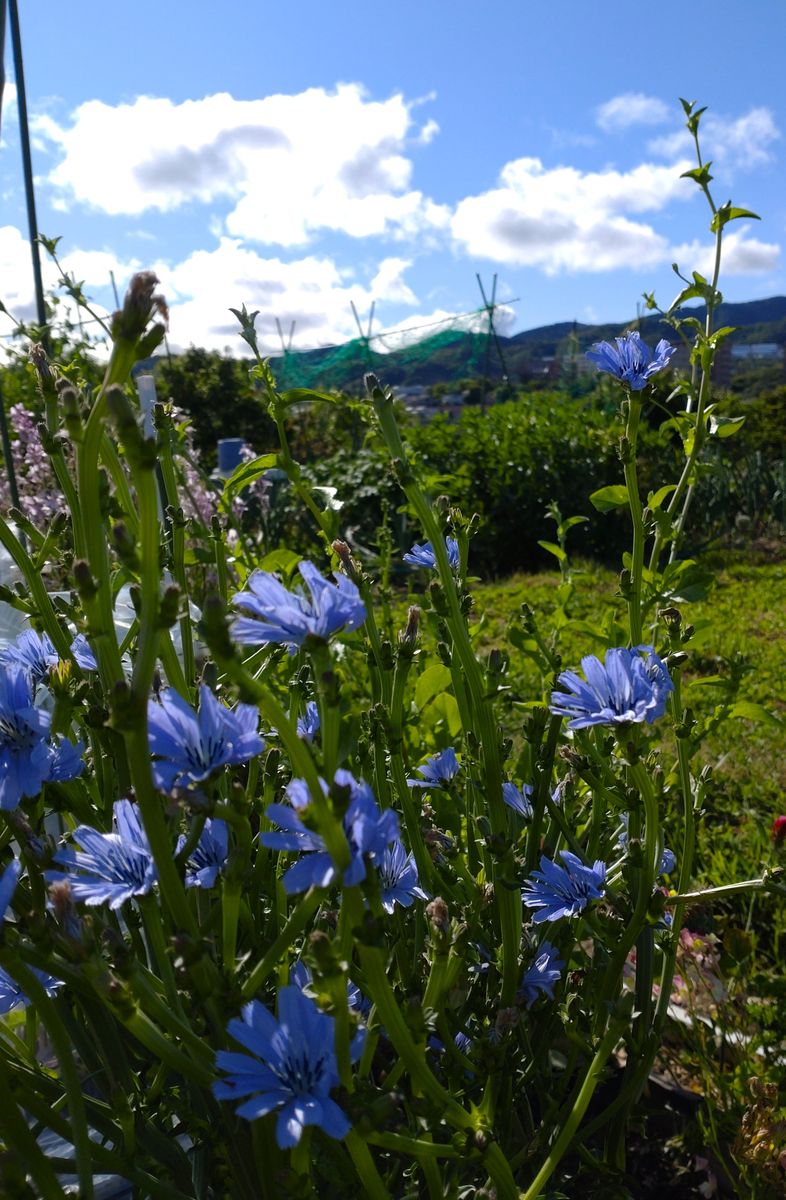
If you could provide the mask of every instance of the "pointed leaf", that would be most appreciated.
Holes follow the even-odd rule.
[[[730,709],[728,715],[733,718],[742,719],[774,725],[779,727],[783,725],[783,721],[774,713],[762,705],[751,701],[742,700],[736,702]]]
[[[647,505],[651,511],[655,511],[659,509],[668,495],[676,490],[676,485],[672,484],[663,486],[655,492],[650,492],[648,496]]]
[[[540,540],[537,544],[540,546],[556,558],[561,562],[565,562],[567,559],[567,553],[559,546],[554,543]]]
[[[341,402],[342,397],[336,394],[321,392],[306,388],[295,388],[281,393],[280,396],[281,401],[288,406],[308,402],[323,402],[333,404]]]
[[[718,417],[712,416],[710,419],[710,432],[718,437],[725,438],[732,436],[737,433],[742,426],[745,420],[745,416],[733,417]]]
[[[608,485],[592,493],[589,498],[594,507],[602,513],[627,504],[629,499],[627,487],[623,485]]]
[[[225,482],[224,487],[224,498],[226,503],[230,503],[234,497],[261,477],[278,462],[278,457],[276,453],[268,453],[250,461],[239,464]]]
[[[451,686],[451,675],[449,669],[440,662],[427,668],[420,676],[416,685],[414,699],[416,707],[421,710],[438,695]]]

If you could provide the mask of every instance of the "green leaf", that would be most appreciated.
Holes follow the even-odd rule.
[[[579,524],[588,522],[589,518],[585,516],[572,516],[564,520],[559,527],[559,532],[563,535],[567,533],[570,529]]]
[[[707,687],[711,687],[724,688],[728,687],[729,680],[725,677],[720,675],[714,675],[710,676],[702,677],[690,681],[687,686],[691,689]]]
[[[280,548],[269,553],[258,564],[259,568],[270,573],[276,572],[286,576],[290,575],[301,559],[299,554],[285,548]]]
[[[666,497],[676,490],[676,484],[670,484],[662,487],[655,492],[648,493],[647,507],[653,512],[660,509]]]
[[[710,417],[710,432],[716,436],[722,438],[726,438],[732,436],[737,433],[742,426],[745,420],[745,416],[733,417],[715,417],[714,415]]]
[[[723,227],[729,222],[736,219],[753,219],[760,220],[759,215],[752,211],[744,208],[734,207],[729,203],[721,206],[713,216],[710,226],[711,232],[716,232]]]
[[[708,162],[697,167],[682,173],[680,177],[692,179],[702,187],[706,187],[713,178],[710,172],[711,162]]]
[[[320,392],[306,388],[296,388],[280,393],[280,399],[283,404],[289,406],[307,402],[321,402],[333,404],[343,402],[343,398],[337,394]]]
[[[774,713],[762,705],[751,701],[741,700],[731,706],[728,715],[733,718],[761,722],[781,727],[784,722]]]
[[[267,453],[248,462],[239,464],[225,482],[223,495],[225,501],[228,505],[236,495],[264,475],[270,469],[276,466],[278,462],[278,455],[274,453]]]
[[[537,544],[555,557],[561,562],[565,562],[567,559],[567,554],[560,546],[548,541],[541,541]]]
[[[461,719],[457,703],[454,697],[446,692],[441,692],[425,710],[422,715],[424,720],[433,727],[438,721],[443,720],[451,738],[455,738],[460,734],[462,726]]]
[[[627,487],[623,485],[609,485],[592,493],[589,498],[596,510],[604,512],[627,504],[629,499]]]
[[[430,665],[418,678],[415,690],[414,701],[417,708],[421,710],[439,694],[445,691],[451,685],[451,675],[449,669],[441,663]]]

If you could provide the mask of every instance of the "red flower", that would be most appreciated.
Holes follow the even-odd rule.
[[[786,815],[782,815],[775,818],[772,825],[771,834],[773,840],[776,846],[781,846],[786,840]]]

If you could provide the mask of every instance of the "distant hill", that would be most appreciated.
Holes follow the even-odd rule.
[[[499,379],[502,372],[496,346],[488,347],[486,335],[452,330],[387,354],[377,354],[371,345],[360,339],[339,346],[323,348],[271,359],[271,365],[283,387],[309,386],[330,389],[360,390],[364,373],[373,369],[387,385],[401,387],[428,386],[482,376]],[[636,323],[632,321],[594,325],[566,321],[517,333],[511,337],[497,336],[509,378],[514,382],[545,372],[549,361],[570,352],[582,352],[598,341],[608,340]],[[737,329],[730,339],[736,345],[768,342],[786,346],[786,296],[739,303],[723,303],[715,313],[715,326],[730,325]],[[656,315],[642,317],[639,326],[643,338],[652,344],[662,337],[674,339],[673,331]],[[703,305],[682,310],[703,321],[706,312]]]

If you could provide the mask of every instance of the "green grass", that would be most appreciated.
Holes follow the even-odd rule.
[[[707,599],[679,605],[685,622],[695,624],[698,632],[687,648],[689,657],[684,669],[685,698],[700,718],[709,714],[722,698],[718,687],[706,681],[727,674],[734,658],[745,663],[738,698],[771,710],[777,721],[729,719],[713,731],[702,746],[694,770],[707,763],[714,769],[699,824],[696,882],[717,885],[757,875],[767,866],[786,865],[786,850],[777,851],[769,838],[773,818],[786,811],[786,637],[783,630],[786,607],[786,567],[779,563],[759,565],[737,561],[722,566]],[[549,683],[521,650],[511,645],[510,634],[521,627],[520,609],[523,602],[534,610],[540,631],[549,637],[558,601],[559,574],[516,575],[502,582],[473,585],[474,615],[480,648],[504,647],[511,653],[509,731],[515,740],[516,724],[524,713],[519,704],[547,698]],[[786,934],[786,905],[774,895],[757,899],[755,918],[746,901],[733,902],[712,915],[720,927],[750,923],[751,917],[767,961]],[[575,577],[576,594],[568,609],[572,618],[597,624],[610,604],[625,618],[615,573],[586,563]],[[569,624],[560,633],[558,646],[563,668],[578,667],[583,654],[604,652],[601,644]],[[665,762],[673,757],[673,747],[664,740]]]
[[[703,756],[763,811],[770,810],[773,816],[786,808],[786,714],[784,613],[786,609],[786,567],[780,564],[758,565],[739,563],[722,568],[707,599],[680,605],[685,621],[696,625],[699,630],[687,649],[689,657],[685,670],[686,698],[700,713],[712,706],[713,688],[700,684],[709,677],[729,673],[726,665],[738,654],[745,659],[745,672],[740,688],[739,698],[766,707],[784,723],[780,726],[763,721],[731,720],[709,741]],[[511,650],[511,687],[524,699],[536,699],[542,694],[538,671],[522,652],[509,644],[509,632],[520,625],[520,606],[525,602],[534,610],[541,631],[548,635],[557,605],[556,591],[561,580],[557,572],[515,576],[502,582],[474,586],[474,615],[478,623],[479,645],[487,649],[497,645]],[[609,603],[621,611],[616,574],[588,563],[575,575],[576,595],[570,607],[570,616],[597,624]],[[584,654],[596,652],[599,646],[585,633],[567,625],[560,635],[559,649],[564,667],[576,667]]]

